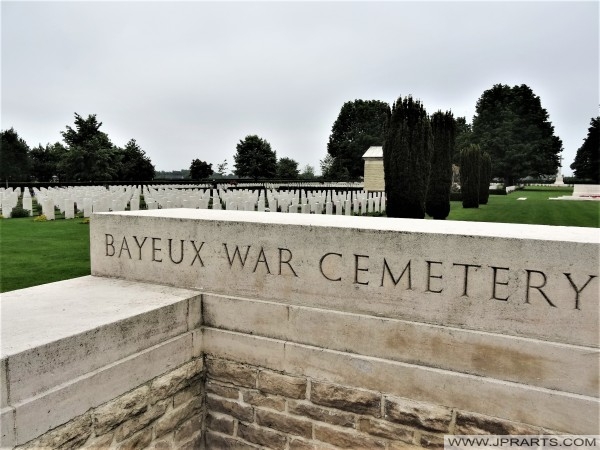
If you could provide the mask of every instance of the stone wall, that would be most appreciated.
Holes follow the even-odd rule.
[[[381,159],[366,159],[364,163],[364,190],[369,191],[385,191],[385,182],[383,160]]]
[[[139,448],[172,449],[196,449],[202,446],[203,436],[202,432],[204,419],[204,372],[203,357],[195,359],[122,395],[87,412],[27,443],[16,448],[21,450],[46,448],[75,449],[101,449],[112,448],[120,450]]]

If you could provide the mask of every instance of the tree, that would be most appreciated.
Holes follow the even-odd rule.
[[[150,159],[141,148],[134,139],[131,139],[123,149],[119,149],[120,163],[117,179],[121,181],[149,181],[154,179],[155,173],[155,168]]]
[[[223,162],[217,165],[217,169],[216,173],[220,174],[219,175],[223,176],[226,174],[228,167],[228,163],[226,158]]]
[[[600,183],[600,116],[591,119],[587,137],[582,145],[577,151],[575,159],[570,167],[574,170],[574,174],[577,178],[584,179],[589,179],[596,183]]]
[[[313,179],[317,176],[315,176],[314,167],[309,165],[305,165],[301,174],[300,173],[300,178],[303,179]]]
[[[115,148],[106,134],[100,130],[102,123],[97,121],[96,115],[89,115],[87,119],[82,118],[79,114],[75,113],[75,129],[67,126],[66,131],[60,132],[67,147],[65,154],[60,163],[60,168],[69,180],[101,180],[112,181],[119,172],[119,150]]]
[[[214,172],[212,168],[212,165],[198,159],[194,159],[191,163],[190,168],[190,176],[192,180],[200,180],[205,179],[212,175]]]
[[[274,178],[277,171],[277,161],[276,152],[272,150],[270,144],[265,140],[255,135],[248,135],[245,139],[240,141],[236,146],[237,152],[234,156],[235,166],[235,173],[238,177],[263,178]]]
[[[420,218],[425,218],[425,205],[429,180],[430,162],[433,143],[430,121],[422,104],[410,96],[404,99],[400,97],[394,104],[387,120],[386,135],[383,147],[384,172],[387,202],[386,212],[389,217]]]
[[[29,148],[26,142],[20,137],[13,127],[8,130],[5,130],[0,133],[0,179],[7,180],[12,180],[19,181],[28,180],[29,176],[29,161],[28,156]]]
[[[492,160],[492,176],[504,178],[506,184],[511,185],[518,179],[530,175],[538,177],[544,174],[555,174],[559,164],[559,154],[562,150],[562,141],[554,135],[554,130],[546,110],[542,108],[540,98],[526,85],[511,87],[499,84],[485,91],[478,100],[472,126],[472,143],[479,145],[481,149],[488,152]]]
[[[277,166],[277,178],[284,179],[297,179],[299,175],[298,162],[290,158],[285,157],[278,160]]]
[[[50,181],[53,176],[58,176],[60,180],[65,178],[61,172],[60,167],[61,161],[66,152],[66,148],[60,143],[58,142],[52,145],[47,143],[44,148],[41,144],[31,150],[29,154],[30,162],[30,169],[31,177],[38,181]]]
[[[470,124],[466,122],[466,117],[457,117],[455,121],[456,131],[455,144],[455,148],[452,160],[454,164],[459,165],[460,161],[460,150],[468,146],[472,138],[472,128]]]
[[[474,144],[470,144],[469,146],[461,150],[460,157],[460,173],[462,200],[463,208],[479,208],[480,171],[481,161],[481,152],[480,147]]]
[[[352,179],[357,179],[364,175],[364,164],[362,157],[368,148],[374,145],[382,145],[385,137],[385,125],[389,108],[387,103],[376,100],[354,100],[343,105],[337,118],[333,125],[327,148],[328,154],[335,159],[328,173],[327,178],[338,178],[345,175],[344,168],[347,172],[347,176]]]
[[[431,160],[431,168],[428,188],[427,192],[426,209],[427,214],[435,219],[442,220],[446,218],[450,211],[450,193],[452,182],[452,157],[454,152],[455,142],[456,123],[451,112],[443,113],[439,111],[434,113],[431,119],[431,123],[433,139],[433,150]]]
[[[481,156],[480,174],[479,195],[479,203],[484,205],[488,203],[489,195],[489,190],[491,179],[491,160],[490,156],[487,152],[483,152]]]

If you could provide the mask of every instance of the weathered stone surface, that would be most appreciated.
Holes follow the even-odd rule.
[[[259,425],[264,426],[286,433],[307,438],[312,438],[312,423],[309,421],[300,419],[289,415],[277,413],[269,411],[257,409],[256,412],[256,421]]]
[[[166,435],[159,439],[151,442],[150,446],[147,447],[147,450],[175,450],[175,449],[171,435]]]
[[[251,422],[254,415],[253,409],[250,405],[245,405],[209,394],[206,400],[208,411],[214,411],[230,415],[240,420]]]
[[[305,378],[291,376],[280,374],[276,372],[265,370],[260,370],[258,377],[258,387],[261,391],[290,398],[299,399],[305,398],[307,382]]]
[[[178,445],[178,450],[199,450],[204,449],[202,432],[200,431],[192,436],[189,440]]]
[[[339,448],[354,448],[377,449],[385,449],[385,442],[361,434],[355,431],[350,431],[346,429],[337,429],[323,425],[315,425],[315,439],[335,446]]]
[[[203,385],[202,380],[197,377],[191,379],[192,384],[186,388],[176,393],[173,398],[173,406],[176,408],[181,405],[196,397],[201,396],[203,391]]]
[[[201,431],[202,427],[202,423],[203,419],[202,414],[197,414],[182,424],[180,426],[174,433],[174,441],[177,443],[182,443],[191,440],[197,433]]]
[[[228,416],[212,413],[214,412],[208,412],[206,416],[206,428],[213,431],[220,432],[226,434],[232,435],[234,430],[234,419]]]
[[[393,397],[389,397],[385,399],[385,418],[391,421],[405,425],[429,431],[438,431],[443,432],[448,430],[452,416],[452,411],[447,408],[406,399]]]
[[[361,418],[359,421],[359,430],[368,434],[375,436],[393,440],[398,440],[409,443],[413,442],[414,431],[409,429],[403,428],[383,420],[377,420],[369,418]]]
[[[159,437],[169,432],[173,431],[183,422],[194,415],[203,406],[202,398],[194,398],[194,399],[183,405],[178,408],[170,410],[162,417],[156,421],[155,430],[156,437]]]
[[[132,450],[143,449],[149,445],[152,440],[152,430],[150,427],[139,432],[130,438],[124,441],[117,446],[117,450]]]
[[[487,434],[510,435],[524,435],[539,434],[541,431],[539,427],[536,427],[478,414],[460,411],[458,411],[456,418],[455,434]]]
[[[108,403],[97,408],[93,412],[93,417],[94,427],[96,434],[101,435],[106,433],[114,428],[126,420],[144,411],[147,407],[147,402],[149,390],[149,386],[142,386]]]
[[[423,448],[421,446],[408,443],[407,443],[400,441],[390,441],[388,444],[388,450],[415,450]]]
[[[104,450],[108,448],[112,442],[114,437],[115,436],[111,433],[98,437],[94,438],[87,442],[85,444],[81,449],[90,450]]]
[[[210,380],[207,380],[206,385],[206,392],[214,394],[223,397],[233,399],[239,399],[239,389],[235,387],[225,386]]]
[[[289,442],[289,450],[315,450],[315,446],[313,443],[296,438],[292,438]]]
[[[203,368],[203,363],[201,358],[198,358],[172,371],[165,375],[158,378],[151,383],[151,403],[158,401],[171,396],[177,392],[185,388],[189,385],[190,379],[201,372]]]
[[[167,401],[163,401],[150,406],[150,407],[144,412],[123,423],[115,432],[115,438],[116,442],[122,441],[145,427],[151,422],[164,414],[167,408]]]
[[[239,423],[238,428],[238,436],[247,441],[276,450],[284,450],[286,445],[286,438],[285,436],[270,430],[256,426]]]
[[[381,394],[364,390],[354,389],[348,387],[313,381],[311,387],[310,400],[316,404],[340,409],[360,414],[368,414],[376,417],[380,417]]]
[[[206,432],[206,449],[220,449],[243,450],[255,450],[259,447],[249,444],[245,443],[237,439],[227,436],[222,435],[211,431]]]
[[[288,403],[288,410],[290,413],[308,417],[318,421],[325,422],[334,425],[354,428],[356,425],[356,416],[353,414],[333,409],[329,409],[313,405],[313,404],[306,402],[290,400]]]
[[[423,434],[422,433],[420,441],[421,446],[425,448],[436,449],[444,449],[444,439],[443,435]]]
[[[90,436],[92,431],[92,424],[91,415],[87,413],[49,432],[34,440],[29,442],[22,447],[25,449],[51,448],[56,448],[60,447],[66,450],[74,449],[82,446]]]
[[[285,398],[277,396],[266,395],[258,391],[252,390],[248,390],[243,393],[243,398],[244,402],[248,403],[254,406],[264,407],[267,408],[274,409],[278,411],[284,411],[285,407]]]
[[[232,361],[221,359],[216,359],[212,358],[207,360],[207,368],[209,377],[234,384],[240,386],[252,388],[256,388],[257,368],[248,366]]]

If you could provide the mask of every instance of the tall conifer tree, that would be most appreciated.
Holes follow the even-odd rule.
[[[470,144],[469,146],[461,150],[460,161],[460,173],[462,200],[463,208],[479,208],[480,167],[481,165],[481,151],[478,145]]]
[[[433,138],[433,151],[431,159],[431,169],[427,194],[426,209],[427,214],[435,219],[441,220],[446,219],[450,211],[450,193],[452,181],[452,160],[455,144],[456,123],[451,112],[443,113],[439,111],[434,113],[431,119],[431,123]]]

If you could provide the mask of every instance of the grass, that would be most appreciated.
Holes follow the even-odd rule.
[[[0,219],[0,292],[8,291],[90,274],[89,245],[89,226],[83,224],[81,219],[34,222],[32,218]],[[571,188],[530,187],[504,196],[491,196],[488,204],[475,209],[463,209],[460,202],[452,202],[449,220],[577,226],[600,228],[600,201],[552,201],[547,198],[571,194]],[[516,200],[525,196],[527,200]]]
[[[89,242],[89,226],[81,223],[81,219],[47,221],[48,222],[34,222],[32,218],[16,218],[12,219],[0,219],[0,292],[9,291],[90,274]]]
[[[533,224],[571,226],[589,227],[600,228],[600,201],[575,201],[549,200],[549,197],[557,197],[572,194],[572,188],[564,187],[528,187],[523,190],[516,191],[504,196],[491,196],[487,205],[482,205],[478,208],[468,209],[462,208],[461,202],[451,202],[451,210],[448,220]],[[516,200],[519,198],[526,198],[526,200]]]

